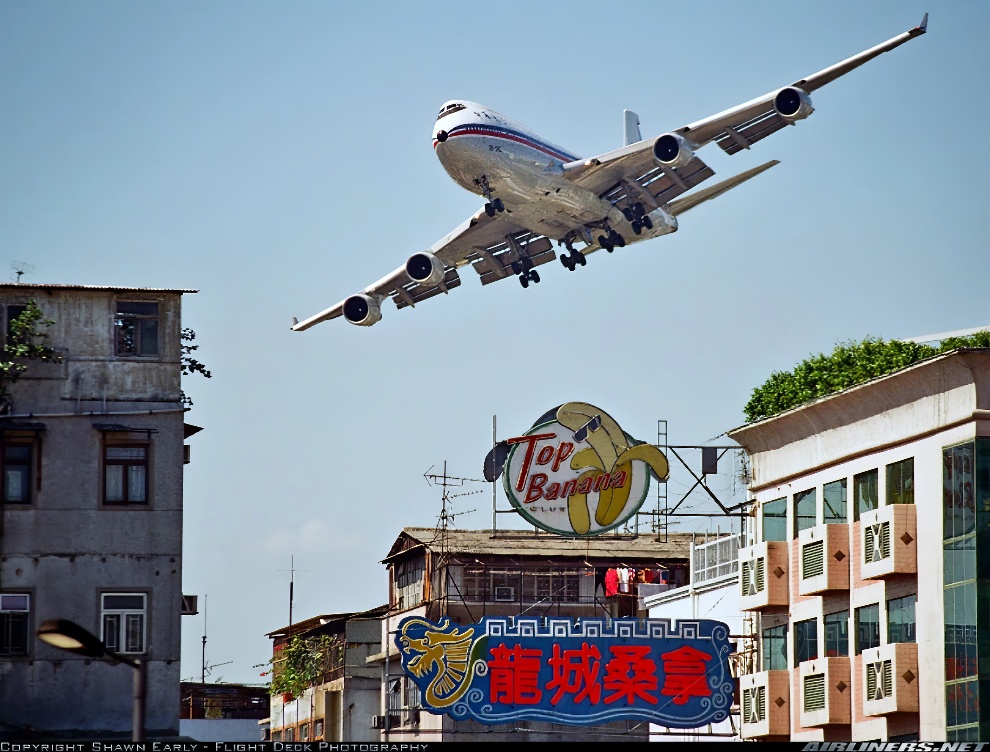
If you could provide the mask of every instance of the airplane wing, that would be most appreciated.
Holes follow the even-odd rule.
[[[622,180],[642,176],[652,170],[660,170],[670,177],[670,173],[688,171],[700,161],[692,155],[694,150],[714,141],[728,154],[735,154],[788,125],[809,115],[812,111],[809,94],[878,56],[926,33],[928,16],[927,12],[918,26],[891,39],[821,71],[735,107],[652,139],[648,139],[596,157],[579,160],[563,165],[564,173],[573,183],[604,196],[615,190]],[[654,147],[668,149],[665,155],[677,155],[677,145],[682,147],[680,157],[672,161],[670,167],[659,167],[654,157]],[[778,101],[778,95],[785,96],[784,100]]]
[[[443,264],[443,276],[436,282],[418,283],[407,271],[407,263],[360,292],[358,296],[366,296],[379,303],[390,297],[400,309],[417,303],[460,286],[461,282],[458,269],[470,264],[479,275],[483,285],[513,276],[512,264],[527,256],[535,268],[557,258],[551,242],[546,236],[531,231],[514,222],[510,212],[500,213],[490,218],[482,208],[427,250]],[[342,316],[349,298],[303,321],[293,321],[292,331],[302,331],[318,323]]]

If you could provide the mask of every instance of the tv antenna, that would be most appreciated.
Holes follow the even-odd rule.
[[[431,487],[438,486],[442,488],[442,507],[438,525],[441,530],[446,530],[448,523],[456,517],[476,511],[475,509],[454,513],[448,512],[448,505],[453,498],[481,493],[484,490],[470,491],[465,490],[459,493],[451,493],[450,489],[465,488],[467,483],[484,483],[485,481],[477,479],[451,476],[447,475],[447,464],[444,460],[443,475],[432,473],[433,465],[424,473],[424,478]]]
[[[290,570],[278,570],[281,571],[290,571],[289,596],[289,624],[287,632],[287,639],[291,637],[292,633],[293,619],[294,585],[294,576],[297,571],[309,571],[307,570],[296,570],[294,566],[294,554],[290,558]]]
[[[12,261],[11,266],[13,273],[10,278],[19,283],[21,280],[21,276],[25,274],[32,274],[35,270],[35,265],[21,261]]]

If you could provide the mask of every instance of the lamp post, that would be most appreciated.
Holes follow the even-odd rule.
[[[145,660],[129,658],[106,648],[98,638],[74,622],[62,619],[46,620],[40,626],[37,632],[38,639],[57,648],[76,654],[92,658],[109,658],[125,664],[134,669],[132,731],[132,741],[141,742],[145,741],[145,725],[147,674],[147,666]]]

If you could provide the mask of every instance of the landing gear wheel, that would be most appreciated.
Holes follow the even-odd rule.
[[[500,198],[497,198],[492,201],[492,204],[495,210],[500,213],[505,211],[504,204]]]
[[[587,260],[586,256],[582,253],[578,253],[576,261],[582,266],[587,266]]]
[[[528,275],[520,275],[519,278],[520,283],[523,288],[528,288],[529,283],[529,279]]]
[[[528,274],[529,279],[534,283],[540,283],[540,276],[536,270],[531,270]]]
[[[634,218],[642,218],[645,214],[645,210],[641,202],[636,202],[632,207],[632,211]]]
[[[632,230],[636,235],[640,235],[642,231],[642,226],[639,220],[633,220],[631,223]]]
[[[496,209],[491,202],[487,202],[484,207],[486,214],[490,217],[494,217],[496,213]]]
[[[611,253],[614,248],[613,244],[610,239],[603,235],[599,235],[598,238],[599,245],[608,252]]]
[[[632,208],[626,207],[621,210],[626,220],[631,222],[637,217]]]
[[[575,267],[574,262],[569,253],[566,255],[562,255],[560,258],[562,265],[570,271],[574,271]]]
[[[644,215],[640,221],[641,225],[647,229],[653,230],[653,223],[651,219],[648,215]]]
[[[621,248],[625,246],[626,242],[622,235],[614,231],[610,234],[610,241],[616,246]]]

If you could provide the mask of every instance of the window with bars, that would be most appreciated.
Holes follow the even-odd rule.
[[[802,579],[807,579],[824,574],[824,540],[817,540],[802,546],[801,555],[801,567]]]
[[[147,595],[143,593],[101,593],[102,640],[107,649],[121,654],[145,652],[146,639]]]
[[[8,657],[28,655],[30,642],[29,626],[30,606],[30,595],[26,593],[5,593],[0,595],[0,656]]]
[[[826,678],[824,674],[810,674],[803,677],[803,711],[810,712],[824,710],[826,706],[826,697],[825,692],[826,682]]]
[[[425,562],[420,559],[395,563],[393,572],[395,605],[399,608],[411,608],[422,602],[423,582],[425,571]]]
[[[149,466],[150,444],[109,444],[104,447],[104,493],[103,504],[108,505],[137,504],[147,504],[149,496]]]

